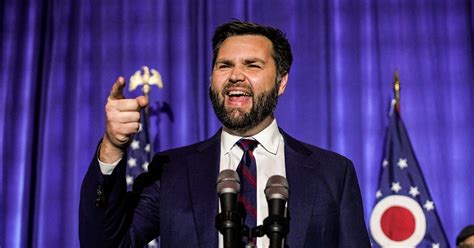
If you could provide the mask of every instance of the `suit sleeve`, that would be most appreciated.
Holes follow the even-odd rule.
[[[340,222],[339,243],[339,247],[371,247],[364,219],[363,207],[360,190],[356,174],[352,162],[348,161],[346,168],[346,171],[344,179],[343,191],[340,209]]]
[[[79,235],[81,247],[143,247],[147,242],[158,235],[157,227],[159,226],[158,213],[158,205],[159,189],[152,184],[148,185],[141,190],[144,194],[142,198],[139,192],[127,192],[127,187],[125,179],[127,158],[125,157],[121,160],[111,175],[103,175],[100,170],[100,166],[98,161],[96,152],[89,166],[88,170],[82,183],[79,213]]]

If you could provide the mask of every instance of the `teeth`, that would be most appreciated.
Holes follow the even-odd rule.
[[[228,95],[231,96],[249,96],[251,95],[247,93],[242,91],[232,91],[228,92]]]

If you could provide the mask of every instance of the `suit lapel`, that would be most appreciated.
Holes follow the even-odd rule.
[[[208,140],[199,145],[198,146],[195,153],[190,157],[189,164],[188,177],[190,188],[194,219],[198,239],[199,247],[218,247],[218,235],[217,231],[214,227],[215,223],[215,217],[218,212],[218,205],[215,181],[219,172],[220,150],[220,132],[219,132]]]
[[[311,211],[313,208],[316,190],[314,163],[310,163],[310,155],[313,153],[298,141],[289,136],[281,130],[281,132],[285,140],[285,160],[286,174],[289,185],[289,195],[288,208],[290,220],[290,226],[288,238],[288,243],[291,243],[295,247],[303,247],[306,234],[311,217]]]

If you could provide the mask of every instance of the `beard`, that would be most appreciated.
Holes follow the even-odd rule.
[[[265,91],[258,95],[252,94],[252,106],[249,112],[245,112],[244,110],[236,108],[232,109],[226,109],[225,102],[225,90],[234,86],[230,83],[225,86],[222,92],[217,92],[211,85],[209,88],[209,94],[216,116],[225,127],[238,132],[245,132],[255,127],[263,121],[266,117],[273,115],[275,109],[278,101],[278,93],[279,83],[277,82],[272,90],[268,91]],[[221,100],[219,97],[220,95],[224,96]]]

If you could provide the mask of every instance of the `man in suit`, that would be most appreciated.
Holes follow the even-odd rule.
[[[106,107],[106,131],[84,179],[81,191],[80,222],[80,244],[85,247],[141,247],[154,238],[160,235],[162,247],[223,247],[222,237],[215,228],[215,217],[219,212],[219,203],[216,193],[215,181],[219,172],[226,169],[237,170],[241,159],[246,153],[238,144],[241,139],[252,140],[257,146],[251,153],[256,165],[255,186],[257,190],[254,217],[258,226],[269,215],[263,190],[269,177],[279,175],[287,177],[290,190],[288,204],[290,223],[286,244],[290,247],[370,247],[363,216],[363,209],[359,187],[352,162],[340,155],[296,140],[278,128],[274,113],[278,98],[285,90],[292,61],[291,48],[284,34],[277,29],[248,22],[233,21],[217,28],[213,38],[213,65],[209,95],[217,116],[223,126],[213,137],[196,144],[159,153],[154,158],[149,167],[149,172],[138,177],[135,182],[133,193],[126,193],[125,175],[126,153],[131,137],[139,128],[139,110],[147,105],[146,98],[124,99],[122,92],[125,83],[123,78],[119,78],[113,86]],[[268,239],[263,237],[255,240],[246,240],[251,244],[256,241],[257,247],[268,247]]]

